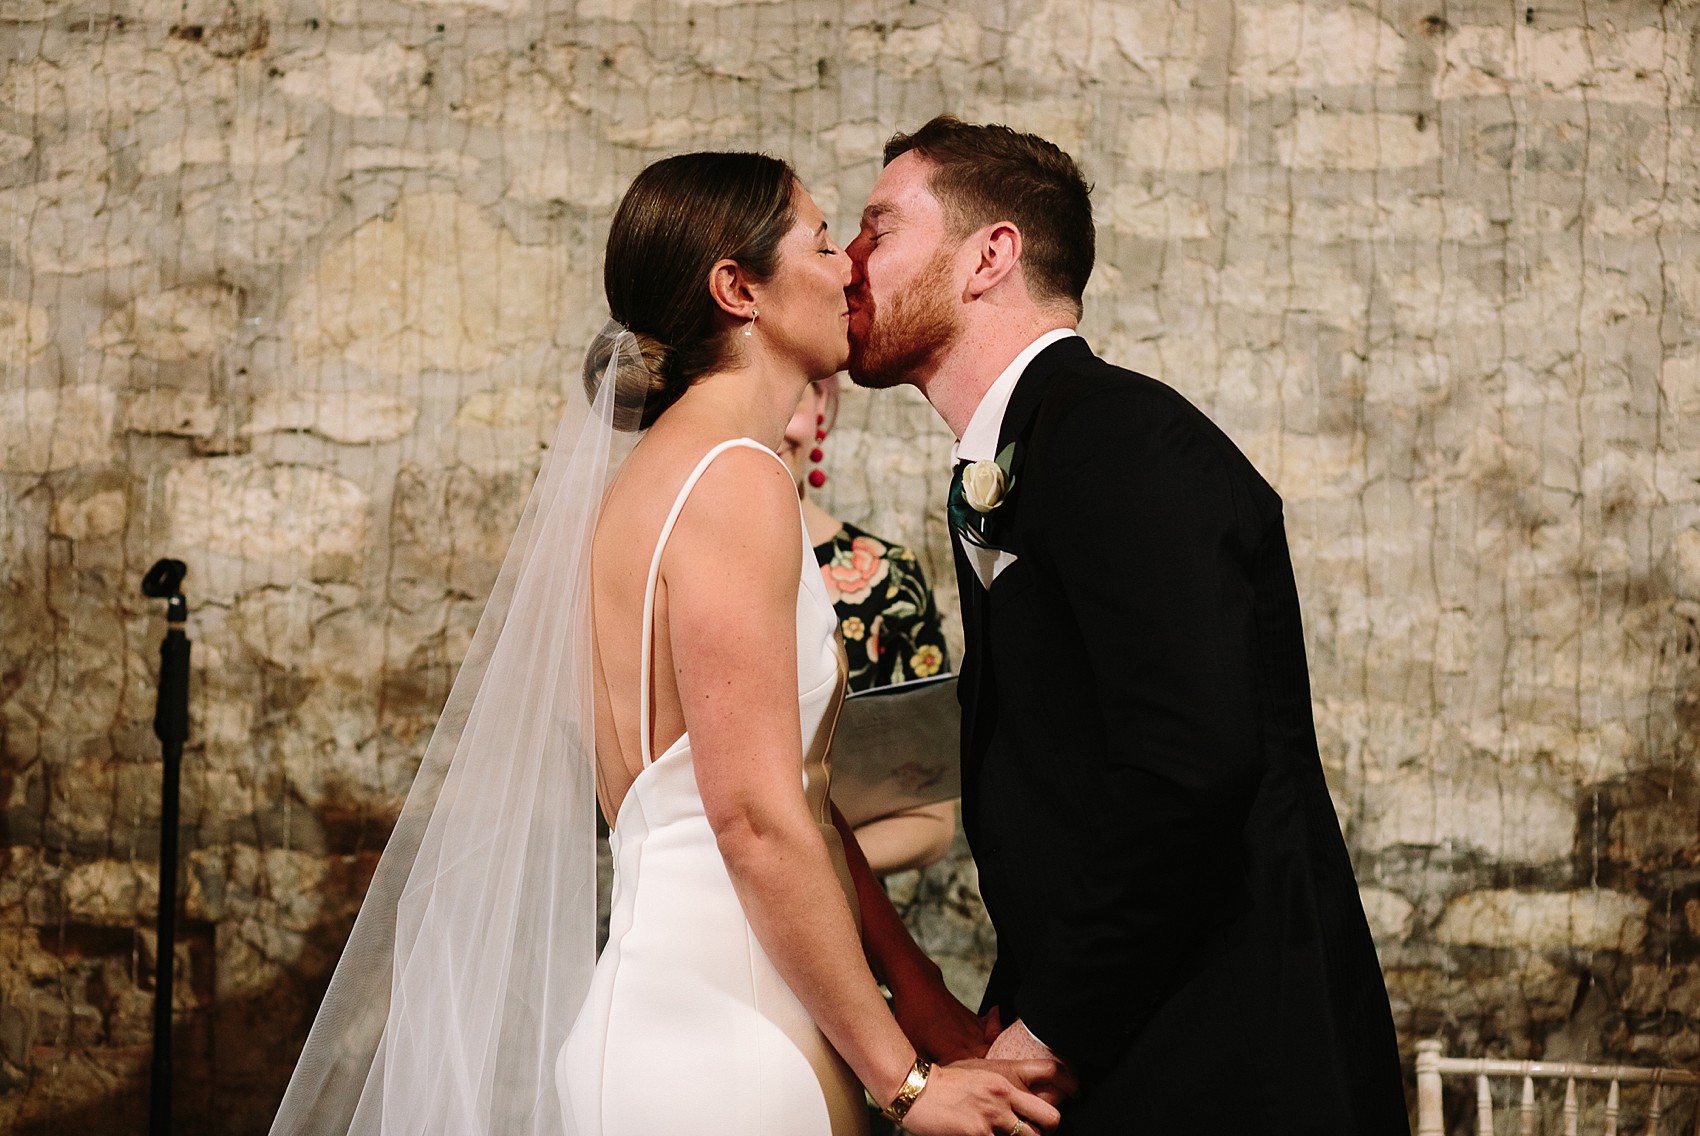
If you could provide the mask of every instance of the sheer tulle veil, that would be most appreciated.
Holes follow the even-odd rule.
[[[551,1136],[566,1133],[554,1081],[554,1062],[586,992],[594,962],[595,862],[594,726],[589,599],[589,550],[602,496],[616,457],[615,430],[634,427],[617,395],[617,371],[642,364],[633,334],[611,321],[598,333],[585,360],[587,375],[601,377],[581,428],[568,413],[543,463],[475,635],[381,860],[271,1129],[272,1136]]]

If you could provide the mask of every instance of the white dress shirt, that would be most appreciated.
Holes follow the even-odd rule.
[[[995,459],[1003,421],[1009,402],[1023,373],[1035,357],[1052,343],[1077,334],[1074,329],[1060,328],[1044,333],[1020,352],[987,390],[976,407],[965,430],[952,449],[952,465],[961,460],[978,461]],[[1018,559],[1013,553],[965,543],[965,552],[982,586],[988,588],[1000,573]]]

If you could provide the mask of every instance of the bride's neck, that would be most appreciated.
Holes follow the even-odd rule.
[[[690,404],[700,413],[712,414],[738,434],[749,437],[776,450],[783,439],[786,426],[796,409],[804,384],[800,378],[760,374],[755,367],[710,373],[697,380],[679,400],[681,405]]]

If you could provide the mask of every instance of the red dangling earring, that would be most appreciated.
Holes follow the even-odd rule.
[[[826,434],[824,427],[825,419],[824,415],[817,414],[816,445],[810,450],[809,459],[812,463],[820,463],[823,459],[824,455],[819,443],[825,440]],[[821,488],[828,479],[824,469],[816,468],[809,471],[807,479],[810,486],[817,489]]]

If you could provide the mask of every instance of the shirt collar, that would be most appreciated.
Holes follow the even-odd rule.
[[[961,460],[977,461],[995,458],[1003,420],[1010,399],[1022,374],[1037,355],[1052,343],[1078,334],[1073,328],[1060,328],[1044,333],[1019,353],[987,390],[976,407],[962,436],[952,448],[952,465]]]

